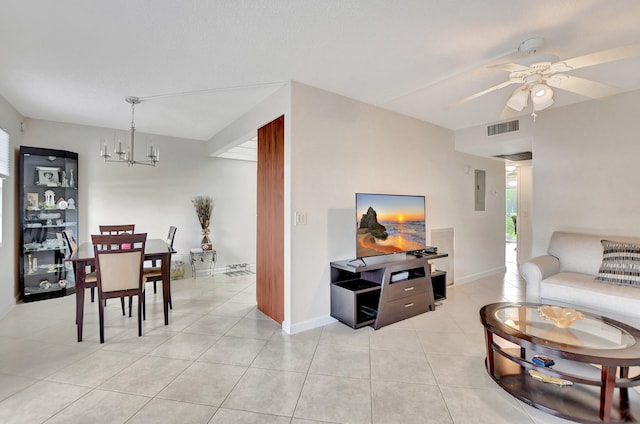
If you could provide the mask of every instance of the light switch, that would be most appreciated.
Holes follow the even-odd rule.
[[[295,212],[295,225],[306,225],[307,223],[307,217],[306,212]]]

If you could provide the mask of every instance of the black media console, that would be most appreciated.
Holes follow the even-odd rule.
[[[341,261],[331,262],[331,316],[354,328],[372,325],[375,329],[435,309],[435,301],[446,298],[446,272],[440,271],[431,274],[428,261],[449,256],[445,253],[427,254],[417,257],[407,254],[405,259],[391,260],[373,265],[365,265],[356,261]]]

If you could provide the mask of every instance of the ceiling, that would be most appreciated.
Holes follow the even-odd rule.
[[[538,36],[545,41],[537,53],[555,55],[563,59],[640,42],[640,2],[636,0],[539,0],[526,2],[509,0],[395,0],[327,0],[315,1],[285,0],[125,0],[93,1],[3,0],[0,18],[0,94],[25,117],[126,130],[132,117],[125,96],[139,96],[144,101],[135,108],[138,131],[206,141],[291,79],[455,130],[498,121],[513,87],[506,88],[450,109],[446,106],[507,79],[507,72],[486,68],[491,64],[521,60],[523,55],[515,51],[523,40]],[[626,91],[640,89],[640,59],[632,59],[575,70],[575,75],[616,86]],[[578,95],[556,90],[556,107],[589,99]]]

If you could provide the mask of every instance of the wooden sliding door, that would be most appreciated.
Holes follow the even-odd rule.
[[[257,166],[257,211],[256,296],[258,309],[279,323],[284,320],[284,115],[258,129]]]

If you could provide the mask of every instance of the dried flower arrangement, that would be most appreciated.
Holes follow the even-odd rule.
[[[210,222],[213,205],[213,199],[209,196],[196,196],[192,201],[196,211],[200,225],[201,225],[203,238],[201,244],[204,249],[211,249],[211,242],[209,238],[210,226]]]

